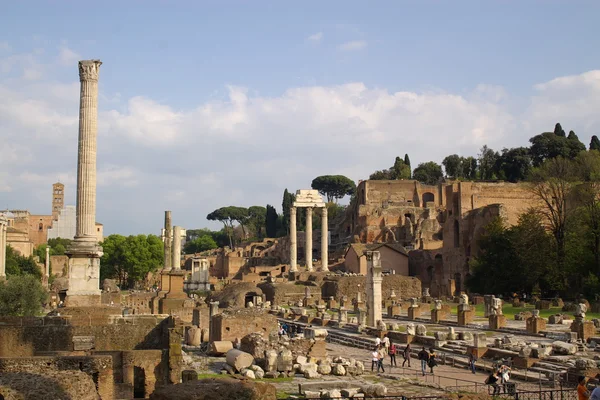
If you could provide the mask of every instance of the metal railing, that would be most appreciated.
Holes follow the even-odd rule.
[[[571,390],[555,389],[557,390],[532,391],[511,393],[513,394],[503,393],[498,394],[493,398],[509,400],[577,400],[577,394],[576,390],[569,389]],[[449,393],[444,394],[421,396],[409,396],[397,395],[378,397],[378,399],[395,400],[447,400],[449,397]],[[342,397],[330,397],[331,400],[340,400],[345,399]],[[305,398],[305,400],[322,400],[322,398]],[[291,396],[288,400],[293,398]],[[293,397],[295,400],[297,397]]]

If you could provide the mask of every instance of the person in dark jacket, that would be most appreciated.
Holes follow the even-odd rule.
[[[429,359],[429,353],[425,350],[424,346],[421,351],[418,354],[418,359],[419,359],[421,363],[421,367],[422,375],[425,376],[428,363]]]

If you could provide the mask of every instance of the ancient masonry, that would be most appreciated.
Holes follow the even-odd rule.
[[[366,292],[367,290],[367,325],[371,327],[377,327],[382,320],[382,280],[383,282],[382,269],[380,255],[380,251],[370,251],[366,253],[367,263]]]
[[[98,60],[85,60],[79,62],[80,90],[79,134],[78,147],[76,224],[76,235],[67,252],[69,259],[69,283],[66,302],[67,306],[88,306],[99,305],[101,292],[99,286],[100,258],[103,254],[102,249],[98,244],[95,229],[96,205],[96,176],[98,89],[99,68],[102,63]]]
[[[305,257],[307,271],[313,271],[312,236],[312,216],[313,208],[321,208],[321,271],[328,271],[328,217],[326,205],[317,190],[298,190],[296,194],[296,199],[290,211],[290,272],[297,272],[297,233],[296,222],[297,208],[306,208]]]
[[[0,215],[0,279],[6,276],[5,272],[6,262],[7,230],[7,226],[8,222],[6,218]]]

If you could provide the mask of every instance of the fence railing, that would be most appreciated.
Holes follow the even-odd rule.
[[[498,394],[493,398],[509,400],[577,400],[577,391],[572,389],[567,390],[559,389],[555,390],[531,391],[511,393],[502,393]],[[378,399],[395,400],[447,400],[449,393],[447,394],[421,396],[406,396],[398,395],[378,397]],[[332,400],[343,400],[342,396],[337,398],[328,398]],[[321,398],[307,398],[304,400],[321,400]]]

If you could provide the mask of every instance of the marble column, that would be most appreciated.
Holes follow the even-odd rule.
[[[376,327],[379,321],[382,321],[382,283],[383,279],[380,255],[380,251],[366,251],[367,265],[366,289],[367,293],[366,299],[367,303],[367,325],[371,327]]]
[[[172,258],[172,269],[177,270],[181,270],[181,226],[173,226],[173,235]]]
[[[326,207],[323,206],[321,216],[321,271],[328,271],[328,211]]]
[[[98,88],[99,68],[102,63],[98,60],[85,60],[79,61],[80,93],[78,152],[77,169],[76,234],[66,253],[69,257],[69,269],[67,297],[65,303],[67,307],[92,307],[99,306],[101,302],[100,277],[100,259],[103,254],[102,248],[98,244],[96,229],[96,165],[97,143]]]
[[[45,277],[48,278],[49,278],[50,272],[50,246],[47,245],[46,247],[45,266]]]
[[[297,234],[296,217],[297,211],[296,207],[291,207],[290,210],[290,272],[298,272],[297,263]]]
[[[96,171],[97,137],[98,86],[99,68],[102,63],[98,60],[85,60],[79,62],[80,90],[79,133],[78,158],[77,185],[76,232],[75,239],[97,242],[95,223],[96,211]]]
[[[0,278],[4,278],[6,276],[5,272],[6,260],[7,230],[7,226],[8,222],[6,218],[0,216]]]
[[[305,254],[307,271],[312,271],[313,269],[312,261],[313,257],[312,252],[313,241],[312,234],[312,214],[313,210],[312,207],[306,207],[306,218],[305,241]]]
[[[164,230],[164,263],[163,270],[167,271],[171,270],[172,266],[172,256],[171,252],[172,240],[172,226],[171,211],[165,211]]]

